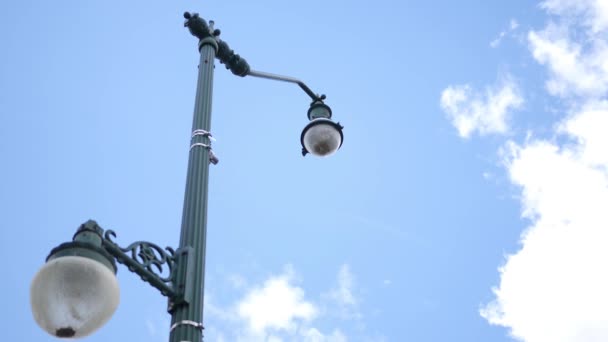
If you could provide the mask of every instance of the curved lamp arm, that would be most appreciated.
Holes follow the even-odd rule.
[[[310,96],[313,102],[318,101],[323,101],[326,97],[324,94],[320,96],[316,94],[302,81],[298,79],[292,77],[279,75],[270,73],[252,70],[248,71],[247,75],[256,77],[269,79],[282,81],[297,84],[306,94]]]

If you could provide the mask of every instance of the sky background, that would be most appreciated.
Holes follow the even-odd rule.
[[[56,341],[36,326],[30,311],[29,285],[51,248],[70,239],[80,224],[90,218],[117,232],[117,242],[124,246],[139,239],[165,246],[178,246],[198,61],[197,42],[182,25],[185,10],[215,21],[223,39],[256,70],[302,78],[315,92],[326,94],[336,120],[345,126],[343,148],[330,158],[301,157],[300,134],[307,121],[308,97],[295,85],[248,77],[238,78],[216,63],[212,125],[219,165],[211,166],[204,321],[206,341],[306,341],[311,342],[380,341],[608,341],[608,247],[608,153],[608,2],[604,0],[490,1],[229,1],[153,1],[22,1],[0,3],[0,157],[0,238],[4,272],[5,314],[0,324],[6,341]],[[111,321],[84,341],[167,341],[169,322],[164,296],[119,265],[121,302]]]

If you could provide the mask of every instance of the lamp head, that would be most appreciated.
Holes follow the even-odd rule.
[[[62,244],[52,250],[47,259],[46,263],[38,272],[33,279],[30,291],[32,312],[35,320],[40,327],[51,335],[61,338],[77,338],[87,336],[102,326],[112,315],[118,306],[119,298],[119,287],[115,274],[117,269],[113,257],[101,247],[101,228],[93,221],[89,221],[80,227],[72,242]]]
[[[320,100],[316,100],[311,105],[308,111],[309,124],[303,129],[301,136],[302,152],[303,156],[309,153],[318,156],[328,156],[334,153],[341,147],[343,140],[343,126],[331,120],[332,113],[330,107],[325,104]]]

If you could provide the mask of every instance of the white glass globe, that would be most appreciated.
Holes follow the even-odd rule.
[[[312,121],[305,129],[302,139],[303,144],[306,150],[310,153],[317,156],[329,156],[338,150],[342,143],[342,135],[339,131],[336,124],[327,119],[320,118]]]
[[[107,322],[117,308],[119,300],[119,287],[115,274],[100,262],[88,258],[76,256],[64,256],[52,260],[46,263],[35,276],[31,285],[31,305],[34,318],[39,326],[53,336],[64,338],[77,338],[89,335]]]

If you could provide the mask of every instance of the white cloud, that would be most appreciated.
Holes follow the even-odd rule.
[[[596,33],[608,29],[608,3],[604,0],[547,0],[541,3],[541,7],[551,14],[561,16],[562,18],[577,22],[586,27],[592,32],[589,33]]]
[[[534,58],[541,64],[547,65],[552,76],[547,82],[547,89],[551,94],[565,97],[574,96],[600,96],[605,94],[608,89],[608,46],[605,41],[594,42],[591,47],[585,47],[571,40],[558,28],[551,26],[540,32],[530,32],[528,37]]]
[[[575,138],[578,144],[577,151],[583,162],[591,166],[604,166],[608,165],[608,133],[606,129],[608,128],[608,102],[604,101],[594,101],[586,104],[578,115],[565,122],[560,128],[563,131],[568,133]]]
[[[540,5],[551,14],[558,16],[558,22],[549,23],[543,31],[529,33],[529,39],[533,56],[551,72],[547,90],[552,94],[570,99],[571,112],[557,125],[556,134],[567,142],[559,143],[553,140],[530,139],[522,144],[509,142],[505,160],[511,181],[520,188],[523,216],[532,222],[521,238],[521,250],[507,257],[506,264],[500,268],[500,285],[494,289],[495,299],[479,311],[490,323],[508,327],[514,337],[529,342],[591,342],[608,341],[608,269],[605,264],[608,258],[608,137],[608,103],[605,99],[608,88],[608,51],[605,31],[608,26],[608,2],[584,0],[549,0]]]
[[[528,35],[528,39],[533,56],[539,63],[547,66],[550,72],[550,77],[547,83],[547,88],[550,94],[565,97],[579,96],[584,97],[600,97],[605,95],[608,90],[608,45],[605,39],[608,27],[608,2],[604,0],[554,0],[544,2],[542,6],[547,9],[550,13],[559,15],[557,23],[551,23],[541,31],[531,31]]]
[[[508,166],[512,182],[522,188],[522,202],[525,216],[534,221],[522,237],[522,249],[509,257],[501,270],[501,285],[494,290],[497,299],[481,310],[481,314],[491,323],[509,327],[513,335],[528,342],[593,341],[608,341],[608,317],[606,309],[608,305],[608,274],[605,270],[608,257],[608,209],[608,173],[585,160],[586,146],[591,146],[593,140],[589,140],[588,144],[562,148],[545,141],[533,141],[521,147],[513,143]],[[575,120],[588,114],[584,112],[578,115]]]
[[[237,314],[247,322],[250,329],[255,332],[261,332],[271,329],[293,329],[296,320],[301,320],[308,321],[314,318],[317,314],[317,308],[310,302],[304,300],[304,292],[301,288],[291,284],[289,275],[282,275],[277,277],[272,277],[264,282],[263,286],[252,289],[237,306]]]
[[[453,124],[457,129],[461,137],[466,138],[470,137],[476,131],[481,135],[496,133],[507,133],[509,128],[508,125],[508,118],[510,110],[519,108],[523,102],[519,89],[511,77],[507,76],[501,79],[495,87],[487,87],[483,93],[478,92],[474,90],[468,85],[463,85],[449,86],[442,92],[440,101],[441,107],[448,115]]]
[[[208,293],[205,298],[206,323],[210,328],[206,330],[206,338],[212,340],[227,340],[247,342],[290,341],[319,342],[348,342],[347,334],[339,328],[340,324],[355,318],[361,318],[358,307],[359,300],[355,295],[354,277],[348,265],[343,264],[336,275],[336,284],[318,300],[311,300],[296,280],[296,273],[292,266],[287,265],[282,273],[271,276],[261,283],[245,289],[242,298],[230,305],[222,307],[216,303],[216,298]],[[322,318],[325,326],[335,326],[325,331],[317,326]],[[239,284],[249,284],[245,277],[237,276]],[[367,338],[363,329],[358,329],[359,337]],[[235,275],[229,275],[228,280],[235,278]]]

